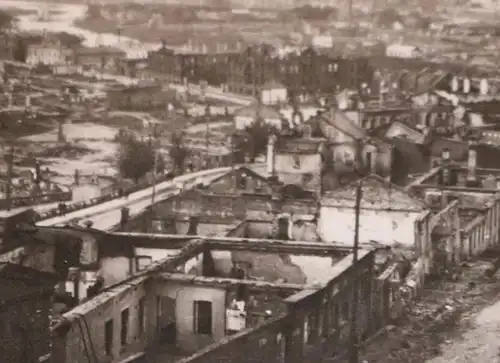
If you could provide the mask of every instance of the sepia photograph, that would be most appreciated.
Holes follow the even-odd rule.
[[[0,363],[500,363],[500,70],[500,0],[0,0]]]

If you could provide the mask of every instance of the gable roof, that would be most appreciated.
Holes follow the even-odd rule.
[[[332,108],[327,112],[323,113],[320,117],[320,121],[324,121],[329,125],[350,136],[357,140],[364,139],[367,135],[364,129],[358,126],[348,117],[342,111]]]
[[[425,203],[419,199],[412,196],[401,187],[387,181],[378,175],[370,174],[362,179],[362,189],[361,208],[376,210],[419,212],[426,208]],[[355,208],[356,193],[357,187],[360,181],[358,180],[343,187],[326,193],[321,201],[321,206],[330,206],[348,208]]]
[[[242,172],[250,176],[255,179],[257,179],[271,186],[271,182],[265,177],[249,168],[244,166],[239,167],[229,171],[226,173],[210,181],[210,182],[207,187],[207,189],[211,187],[209,186],[217,183],[217,182],[226,178],[237,172],[241,173]]]
[[[407,162],[408,170],[410,174],[426,173],[429,169],[429,163],[426,159],[424,154],[424,150],[422,146],[411,142],[403,138],[399,137],[393,137],[390,141],[394,147]]]

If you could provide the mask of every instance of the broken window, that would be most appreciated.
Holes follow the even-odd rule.
[[[113,339],[113,320],[111,319],[107,321],[106,320],[104,329],[105,331],[104,333],[105,337],[105,352],[107,356],[108,356],[112,355]]]
[[[127,308],[121,312],[121,328],[120,337],[121,345],[124,346],[127,344],[128,337],[129,317],[129,309]]]
[[[194,301],[193,307],[194,309],[193,313],[194,321],[194,333],[198,334],[211,335],[212,333],[212,303],[208,301]]]

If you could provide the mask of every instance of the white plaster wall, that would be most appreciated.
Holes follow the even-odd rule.
[[[157,292],[160,296],[168,296],[176,300],[176,305],[175,313],[176,317],[177,341],[180,348],[190,352],[194,352],[214,342],[220,341],[225,335],[225,323],[226,291],[222,288],[215,288],[192,286],[177,284],[173,282],[169,282]],[[194,301],[212,301],[212,336],[196,334],[193,332],[194,326]]]
[[[105,258],[101,259],[101,276],[103,277],[105,286],[111,285],[121,281],[128,277],[132,272],[130,269],[131,264],[129,258],[119,256],[121,257],[113,257]]]
[[[319,154],[307,155],[299,155],[299,168],[294,168],[294,155],[286,154],[275,154],[275,168],[276,172],[281,172],[294,174],[313,173],[319,173],[321,162],[321,157]]]
[[[407,246],[413,246],[415,242],[414,233],[414,223],[418,218],[419,212],[382,211],[362,210],[360,217],[360,242],[368,242],[372,240],[383,244],[390,245],[397,243]],[[355,210],[351,208],[321,207],[318,228],[321,237],[324,241],[331,242],[339,242],[348,245],[352,245],[354,240],[355,220]]]
[[[290,255],[291,262],[296,265],[299,266],[304,273],[307,279],[307,284],[323,284],[328,282],[333,274],[334,268],[333,270],[332,258],[326,257],[311,256],[297,255]]]
[[[242,130],[249,126],[253,124],[254,120],[252,117],[236,116],[234,118],[235,128],[238,130]]]
[[[179,250],[180,249],[172,249],[150,248],[146,248],[136,247],[135,246],[134,251],[135,256],[148,256],[152,258],[152,262],[158,261],[166,258],[170,256],[174,256],[178,254]]]
[[[280,89],[264,90],[262,93],[262,103],[266,105],[274,105],[278,103],[283,103],[287,101],[287,89],[285,88],[278,88]]]
[[[80,185],[78,186],[74,186],[72,190],[72,201],[73,203],[92,200],[91,199],[100,197],[102,195],[102,191],[100,186],[96,185]]]

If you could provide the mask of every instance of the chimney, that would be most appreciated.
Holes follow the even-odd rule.
[[[121,210],[120,226],[121,230],[125,229],[129,221],[130,211],[130,209],[125,207],[124,206]]]
[[[452,92],[457,92],[459,89],[459,82],[457,77],[455,76],[454,76],[451,81],[450,87]]]
[[[26,95],[25,98],[25,107],[27,108],[31,107],[31,97],[28,95]]]
[[[189,221],[189,225],[187,233],[187,235],[196,235],[198,234],[199,218],[196,216],[190,216]]]
[[[4,157],[7,165],[7,171],[6,192],[6,209],[10,211],[12,204],[12,184],[13,170],[14,150],[12,146],[11,145],[10,149],[7,154],[6,153]]]
[[[488,95],[489,91],[489,87],[488,82],[484,77],[480,82],[480,95],[484,96]]]
[[[463,93],[467,94],[471,92],[470,91],[471,86],[469,78],[466,77],[463,81]]]
[[[77,301],[80,301],[79,296],[80,273],[80,271],[79,267],[70,267],[68,273],[66,280],[66,292],[70,293]]]
[[[267,151],[267,159],[266,157],[267,165],[267,171],[270,177],[274,177],[275,175],[275,156],[276,136],[271,134],[268,138]]]
[[[474,144],[469,144],[468,153],[467,175],[467,186],[476,186],[477,184],[477,176],[476,172],[477,164],[477,152]]]
[[[80,177],[79,170],[77,169],[75,169],[74,174],[74,185],[78,186],[80,183]]]

